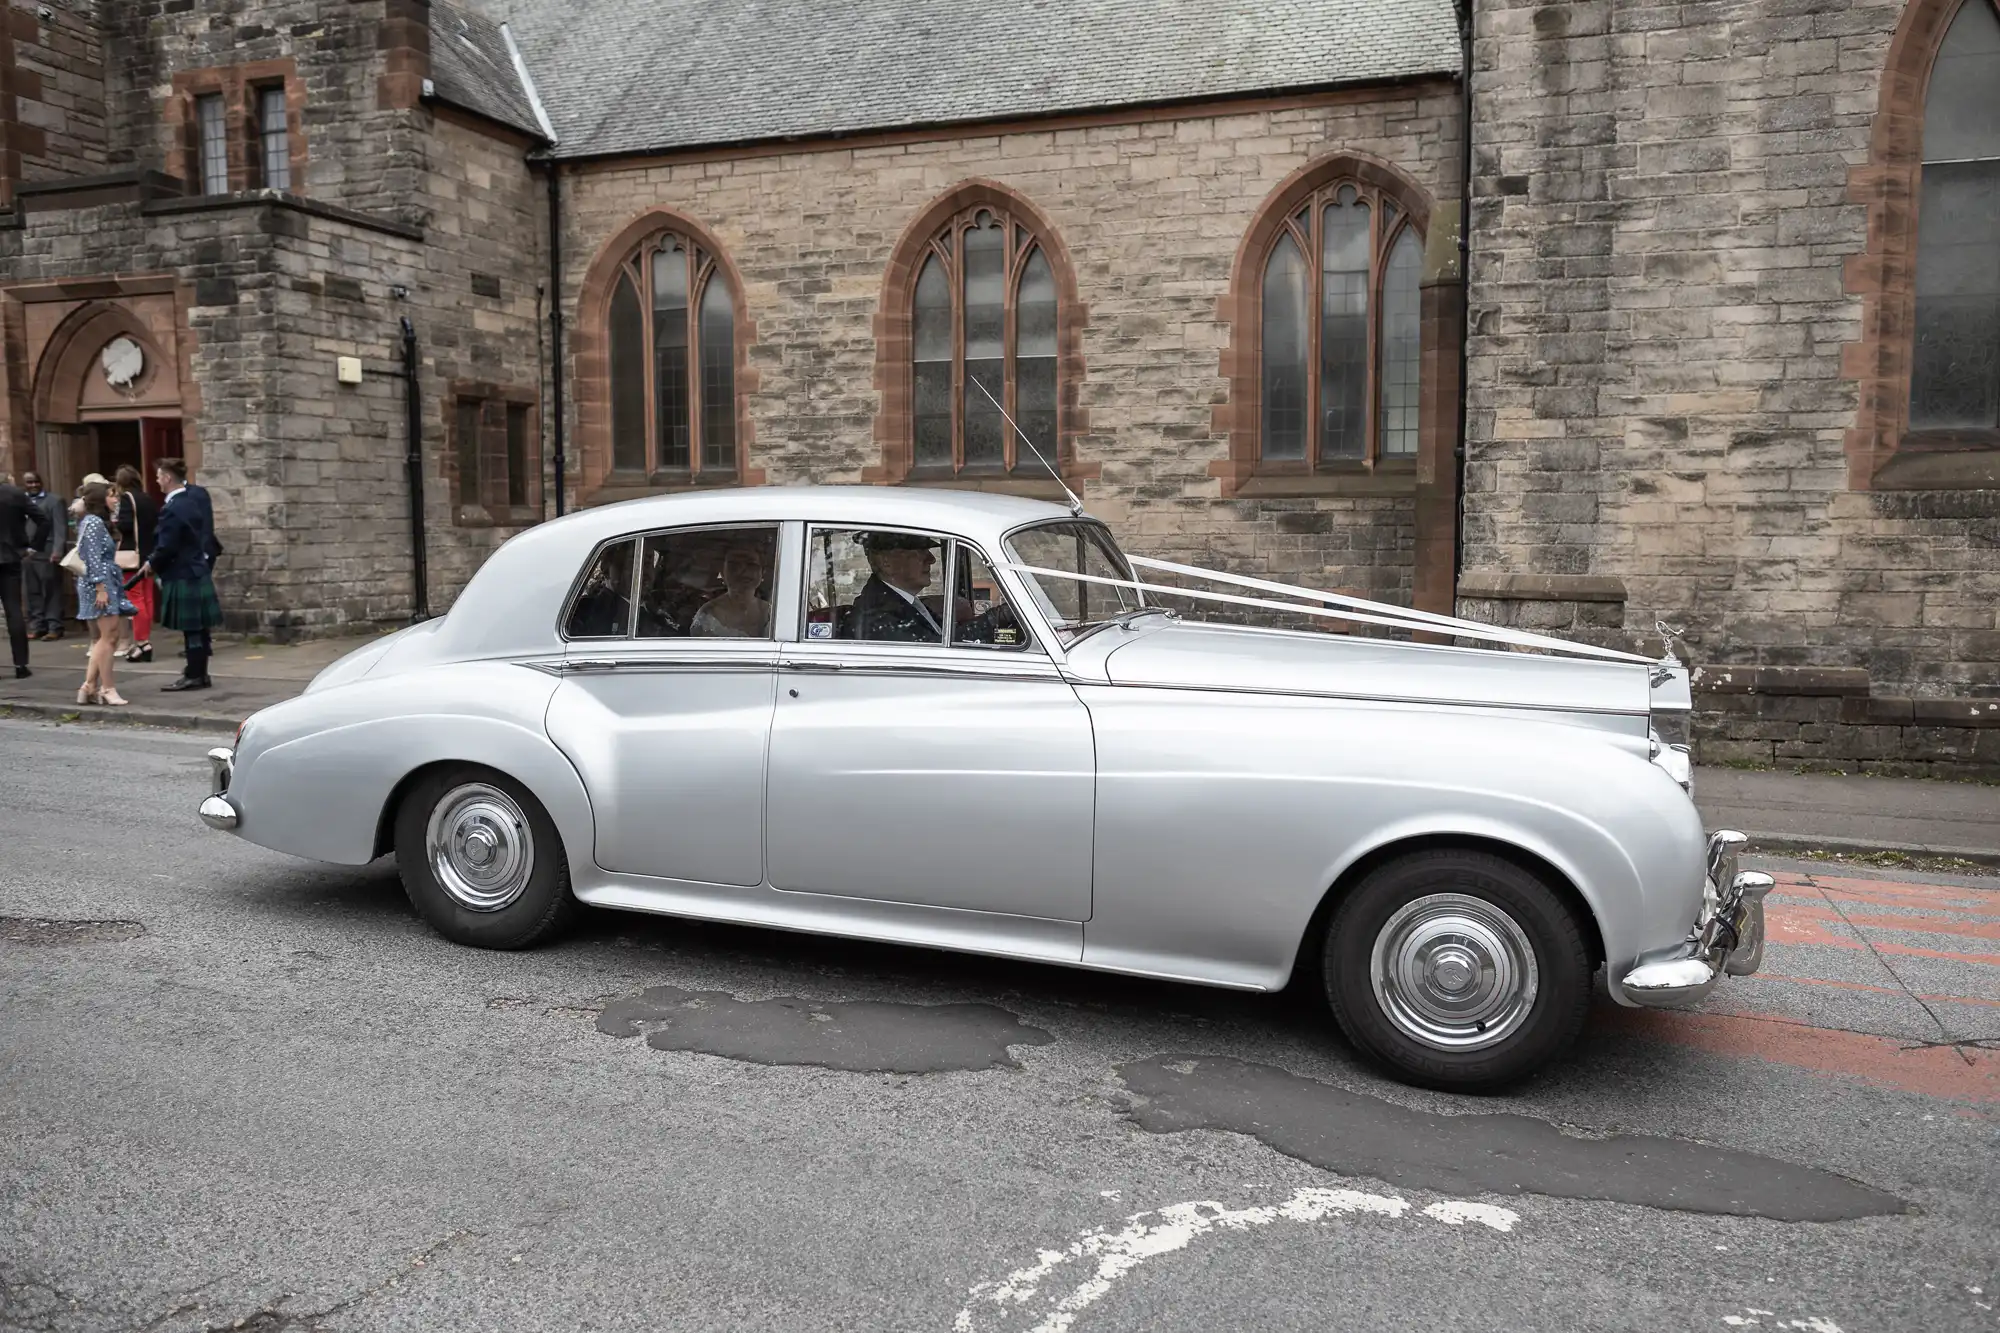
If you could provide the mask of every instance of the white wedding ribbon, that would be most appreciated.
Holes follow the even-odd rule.
[[[1289,602],[1118,579],[1016,563],[1003,563],[995,567],[1021,573],[1199,600],[1415,631],[1428,630],[1465,638],[1601,659],[1651,665],[1653,660],[1639,655],[1507,628],[1249,577],[1128,555],[1130,564],[1208,580],[1272,591],[1348,609],[1335,610]]]

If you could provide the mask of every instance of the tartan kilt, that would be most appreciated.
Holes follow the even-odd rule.
[[[159,601],[154,620],[157,624],[176,631],[187,632],[206,630],[223,624],[223,614],[211,578],[205,575],[193,580],[159,580]]]

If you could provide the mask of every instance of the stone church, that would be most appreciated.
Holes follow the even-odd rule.
[[[495,544],[560,511],[668,489],[832,481],[1056,494],[1055,484],[1001,422],[996,399],[1135,549],[1657,651],[1666,620],[1695,660],[1704,758],[1886,771],[2000,771],[2000,11],[1995,0],[1634,0],[1000,1],[969,11],[891,0],[839,5],[791,0],[0,0],[0,457],[65,489],[85,472],[182,453],[213,492],[228,556],[218,578],[235,627],[289,638],[440,612]]]

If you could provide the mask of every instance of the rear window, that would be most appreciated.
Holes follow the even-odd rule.
[[[593,560],[573,601],[565,625],[565,634],[572,639],[620,638],[630,634],[633,577],[637,539],[626,539],[601,548]]]

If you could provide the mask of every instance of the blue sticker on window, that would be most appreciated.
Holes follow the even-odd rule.
[[[807,635],[809,639],[832,639],[833,625],[826,623],[810,623],[807,627]]]

